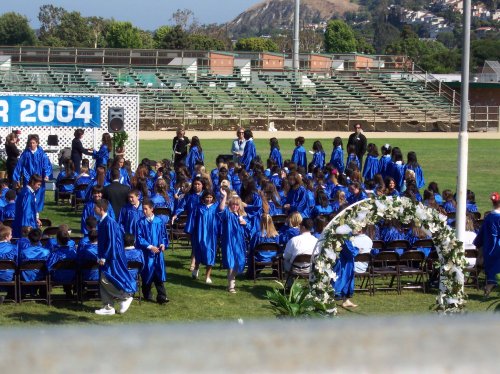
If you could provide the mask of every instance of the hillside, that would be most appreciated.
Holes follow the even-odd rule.
[[[234,35],[239,35],[252,34],[266,32],[272,29],[285,28],[290,28],[293,24],[295,2],[291,0],[267,0],[253,6],[242,13],[227,24],[228,30]],[[348,11],[356,11],[359,6],[346,0],[301,0],[301,21],[305,23],[318,23],[323,20],[327,20],[336,14],[342,15]]]

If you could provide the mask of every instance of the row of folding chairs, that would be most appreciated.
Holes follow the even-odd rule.
[[[8,260],[0,260],[0,271],[13,271],[13,278],[8,281],[0,281],[0,286],[13,291],[8,293],[14,297],[5,300],[20,303],[27,301],[44,301],[50,306],[53,300],[53,290],[55,287],[64,286],[70,287],[75,293],[75,297],[67,298],[61,295],[56,300],[67,300],[83,302],[85,298],[85,292],[90,291],[98,294],[99,290],[99,280],[86,280],[84,274],[91,271],[100,270],[97,262],[91,261],[80,264],[73,260],[64,260],[57,263],[52,270],[57,271],[71,271],[75,272],[75,277],[67,282],[59,282],[54,280],[47,268],[45,260],[37,260],[27,261],[17,265],[14,261]],[[137,271],[136,283],[137,281],[139,304],[141,301],[141,294],[140,290],[141,284],[140,271],[143,265],[138,262],[132,261],[128,263],[128,269]],[[25,281],[21,275],[25,271],[36,271],[45,275],[42,279],[31,281]],[[32,294],[34,287],[38,288],[39,294],[36,293]]]

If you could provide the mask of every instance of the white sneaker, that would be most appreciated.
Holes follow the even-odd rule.
[[[196,269],[192,271],[192,279],[198,279],[199,269]]]
[[[211,279],[212,278],[206,278],[206,282],[205,280],[206,284],[212,284],[213,283]]]
[[[100,315],[114,315],[115,313],[115,309],[109,304],[98,310],[95,310],[95,314]]]
[[[130,297],[122,301],[120,301],[120,307],[118,312],[119,314],[123,314],[127,311],[131,304],[133,300],[133,297]]]

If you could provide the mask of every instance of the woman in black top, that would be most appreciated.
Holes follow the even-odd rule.
[[[17,148],[17,144],[19,141],[18,135],[14,132],[13,132],[6,137],[5,150],[7,155],[6,166],[9,183],[11,187],[12,181],[13,173],[18,161],[21,151]]]
[[[83,137],[84,131],[83,129],[77,129],[74,133],[75,137],[72,142],[71,157],[72,162],[73,161],[75,168],[75,172],[79,175],[81,164],[83,154],[92,155],[92,151],[90,151],[84,148],[81,142],[81,138]]]

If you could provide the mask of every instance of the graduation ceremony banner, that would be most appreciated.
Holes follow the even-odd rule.
[[[42,126],[92,128],[99,128],[101,123],[101,101],[100,97],[69,96],[4,96],[0,95],[0,127],[6,127],[29,126]]]

